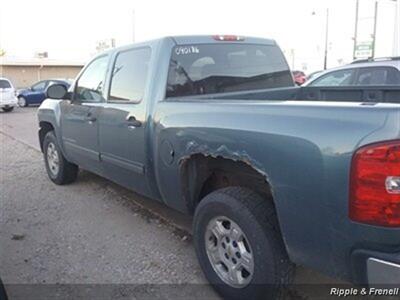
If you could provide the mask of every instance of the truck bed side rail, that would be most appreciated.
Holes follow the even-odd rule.
[[[384,86],[380,87],[376,86],[357,86],[345,87],[341,87],[301,87],[297,95],[297,100],[333,101],[356,102],[373,102],[400,103],[400,86]]]

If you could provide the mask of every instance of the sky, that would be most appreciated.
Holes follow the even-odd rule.
[[[8,57],[28,59],[34,56],[36,52],[48,51],[50,58],[71,61],[86,61],[95,54],[98,41],[114,38],[117,46],[150,39],[172,35],[213,34],[233,34],[271,38],[275,39],[284,51],[291,67],[297,69],[303,69],[309,72],[323,68],[326,21],[326,11],[329,7],[328,54],[328,68],[352,61],[356,0],[248,0],[244,1],[224,0],[165,0],[99,0],[95,1],[75,0],[56,1],[52,0],[1,0],[0,21],[0,48],[5,50]],[[377,56],[392,56],[394,29],[395,3],[390,0],[379,0],[376,52]],[[373,31],[374,0],[360,0],[359,39],[369,39]]]

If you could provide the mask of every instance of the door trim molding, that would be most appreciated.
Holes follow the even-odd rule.
[[[144,175],[145,171],[144,165],[140,163],[125,160],[119,157],[116,157],[110,154],[100,153],[100,160],[114,165],[134,172],[139,174]]]
[[[72,140],[65,138],[63,138],[64,147],[65,147],[67,153],[70,151],[77,153],[88,158],[96,161],[100,161],[99,152],[94,151],[90,149],[80,146],[73,142],[70,141]],[[69,147],[69,151],[68,149]]]

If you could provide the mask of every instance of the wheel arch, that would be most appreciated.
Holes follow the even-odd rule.
[[[259,194],[267,201],[271,201],[275,208],[273,197],[273,188],[266,173],[265,173],[253,165],[248,160],[242,159],[237,159],[221,156],[214,156],[196,153],[180,160],[180,176],[182,192],[188,212],[193,216],[196,207],[205,196],[218,189],[233,186],[238,186],[250,189]]]
[[[47,133],[55,130],[55,128],[51,122],[45,121],[40,121],[39,124],[39,142],[42,153],[43,151],[43,145],[44,139]]]
[[[54,100],[45,100],[41,105],[38,110],[37,115],[39,123],[39,131],[38,133],[39,137],[39,141],[41,149],[43,152],[42,146],[44,139],[45,135],[51,130],[53,130],[55,134],[59,144],[61,150],[65,157],[65,152],[63,148],[62,138],[61,133],[61,128],[60,107],[59,103]]]

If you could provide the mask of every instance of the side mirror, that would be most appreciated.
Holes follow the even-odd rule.
[[[64,85],[60,84],[53,84],[48,87],[46,91],[46,98],[57,99],[67,99],[68,92],[66,87]]]

